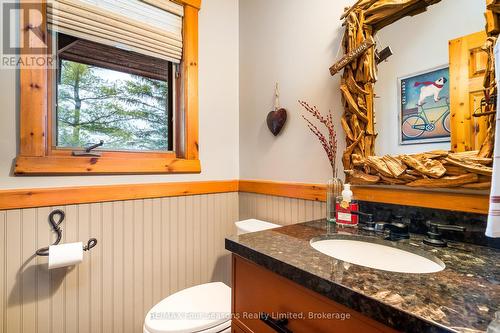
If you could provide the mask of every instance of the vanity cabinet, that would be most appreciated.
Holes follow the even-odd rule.
[[[378,332],[398,332],[393,329],[301,286],[266,269],[236,255],[232,256],[232,277],[233,281],[232,308],[234,316],[232,327],[232,333],[275,333],[279,332],[308,333],[335,332],[344,333],[361,332],[365,333]],[[259,318],[259,313],[266,313],[274,320],[287,318],[288,322],[283,330],[271,328]]]

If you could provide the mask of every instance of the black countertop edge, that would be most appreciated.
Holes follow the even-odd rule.
[[[225,241],[225,249],[250,261],[270,271],[296,283],[308,289],[354,310],[375,320],[402,332],[413,332],[418,333],[427,332],[431,333],[444,332],[456,332],[437,323],[427,321],[397,309],[391,306],[342,286],[330,281],[326,280],[281,261],[266,255],[226,238]]]

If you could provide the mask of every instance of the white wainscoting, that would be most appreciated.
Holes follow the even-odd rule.
[[[239,203],[240,219],[255,218],[282,225],[286,225],[323,218],[326,216],[326,206],[325,202],[307,200],[274,196],[260,194],[239,192]]]
[[[98,238],[98,245],[89,253],[84,253],[84,262],[69,271],[62,269],[47,271],[47,257],[34,257],[37,248],[47,246],[54,238],[46,218],[53,207],[0,211],[0,333],[79,333],[141,332],[145,314],[156,303],[165,297],[181,289],[204,282],[219,281],[230,282],[230,266],[229,253],[224,250],[224,238],[235,232],[233,223],[238,219],[238,193],[215,194],[62,206],[67,218],[62,225],[64,235],[63,242],[87,241],[91,237]]]

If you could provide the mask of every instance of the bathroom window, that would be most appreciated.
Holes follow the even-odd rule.
[[[37,62],[23,62],[20,66],[20,127],[19,150],[14,169],[16,175],[144,174],[151,173],[201,173],[198,146],[198,14],[201,4],[201,0],[129,0],[125,1],[95,0],[53,0],[20,4],[23,13],[38,13],[42,15],[26,15],[20,22],[23,40],[30,40],[29,47],[19,50],[20,56],[45,60],[42,66],[36,66]]]
[[[59,149],[80,149],[102,141],[104,143],[97,150],[116,151],[157,151],[164,152],[173,150],[173,92],[172,63],[166,60],[159,59],[59,34],[58,39],[58,50],[59,60],[56,85],[53,90],[55,103],[53,107],[53,145]]]

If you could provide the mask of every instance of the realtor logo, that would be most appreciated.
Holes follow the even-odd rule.
[[[27,3],[7,2],[2,1],[1,12],[2,23],[1,25],[2,31],[1,35],[2,43],[0,67],[5,69],[10,68],[27,68],[31,69],[42,68],[52,68],[55,63],[54,59],[47,45],[47,35],[44,28],[46,25],[46,16],[41,10],[40,2]]]

